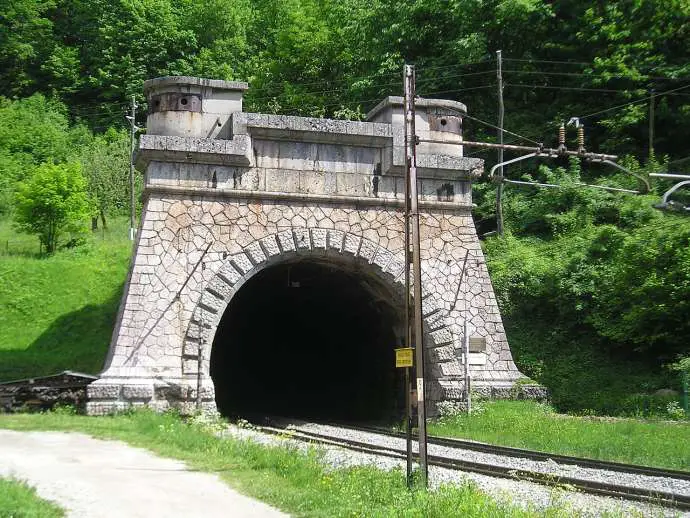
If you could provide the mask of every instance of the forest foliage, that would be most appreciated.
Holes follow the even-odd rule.
[[[359,119],[385,95],[401,95],[403,62],[416,64],[419,95],[460,100],[470,108],[463,128],[468,139],[496,141],[495,119],[497,98],[495,50],[502,49],[508,143],[555,145],[556,127],[576,116],[587,129],[587,149],[624,155],[627,165],[639,172],[690,172],[690,23],[690,3],[686,0],[616,0],[608,2],[561,0],[211,0],[200,3],[187,0],[4,0],[0,27],[0,213],[14,213],[18,186],[51,164],[80,163],[91,218],[106,224],[108,216],[127,207],[128,138],[124,118],[132,95],[141,105],[139,125],[143,127],[143,81],[152,77],[181,74],[250,82],[244,105],[247,111]],[[638,181],[600,165],[533,161],[505,169],[508,177],[564,184],[564,189],[506,188],[506,238],[487,238],[485,249],[519,366],[539,380],[564,374],[543,360],[565,350],[592,351],[592,365],[615,355],[657,368],[688,354],[690,282],[690,220],[651,208],[668,184],[657,181],[651,194],[639,197],[576,187],[579,181],[636,189]],[[494,228],[493,185],[485,183],[475,187],[476,219],[482,234]],[[485,159],[488,167],[497,159],[494,151],[468,149],[466,154]],[[649,145],[651,102],[655,108],[653,150]],[[656,379],[643,390],[648,392],[666,383]]]

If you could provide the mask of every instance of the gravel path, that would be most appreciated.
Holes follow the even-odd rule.
[[[288,516],[266,505],[242,495],[231,489],[215,475],[190,471],[182,462],[158,457],[143,449],[131,447],[121,442],[100,440],[78,433],[44,432],[19,432],[0,429],[0,477],[13,477],[27,481],[42,498],[54,501],[67,510],[67,516],[75,518],[143,518],[240,517],[275,518]]]
[[[492,477],[431,466],[429,470],[429,479],[431,487],[437,487],[442,484],[472,481],[482,490],[499,500],[521,507],[541,510],[551,505],[556,504],[587,516],[600,516],[606,512],[620,513],[624,516],[682,517],[690,518],[690,514],[654,506],[611,498],[584,494],[562,489],[553,489],[539,484]],[[382,469],[405,468],[405,461],[376,455],[363,453],[332,446],[318,446],[324,453],[324,461],[334,467],[344,467],[358,465],[373,465]],[[316,424],[306,424],[292,427],[367,442],[374,442],[379,445],[397,448],[399,439],[379,435]],[[303,442],[264,433],[250,429],[231,426],[226,433],[234,437],[253,440],[264,444],[283,445],[289,443],[306,450],[310,446]],[[517,468],[526,459],[515,459]],[[500,457],[510,463],[511,458]]]

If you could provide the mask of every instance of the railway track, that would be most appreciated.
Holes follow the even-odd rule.
[[[538,461],[552,461],[560,464],[571,465],[609,471],[667,478],[671,478],[690,481],[690,472],[651,467],[608,461],[555,454],[532,450],[509,447],[459,439],[429,436],[427,443],[432,444],[512,457],[525,458]],[[340,426],[354,430],[383,434],[389,436],[405,439],[404,433],[390,431],[382,428],[370,427],[359,427],[345,424]]]
[[[665,480],[690,482],[690,473],[686,472],[566,456],[449,438],[429,437],[429,453],[433,453],[433,446],[455,450],[454,454],[431,454],[428,458],[429,465],[444,468],[515,480],[527,481],[553,487],[563,487],[585,493],[668,507],[684,511],[690,511],[690,492],[681,492],[659,489],[659,483]],[[322,425],[314,423],[303,423],[290,420],[273,419],[270,426],[256,426],[259,431],[275,435],[286,436],[296,440],[342,448],[363,453],[397,459],[406,459],[405,434],[369,427],[357,427],[349,425]],[[608,482],[543,470],[517,468],[497,462],[479,462],[461,458],[466,451],[478,452],[493,456],[510,457],[565,466],[590,469],[608,473],[612,479],[623,478],[623,474],[640,476],[640,483],[634,485]],[[345,437],[328,428],[350,431],[349,435],[362,434],[364,438]]]

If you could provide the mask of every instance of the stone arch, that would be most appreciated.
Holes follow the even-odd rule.
[[[345,257],[370,264],[372,272],[385,282],[404,293],[404,258],[373,241],[349,232],[331,229],[311,228],[292,228],[254,240],[237,253],[228,257],[205,287],[195,307],[184,337],[182,360],[182,375],[196,375],[202,344],[206,344],[202,356],[201,372],[203,376],[209,377],[210,367],[210,346],[213,342],[218,325],[235,293],[253,276],[264,269],[296,257]],[[428,293],[423,296],[422,302],[426,341],[428,378],[427,391],[431,400],[458,399],[462,396],[461,387],[458,383],[462,370],[455,352],[455,342],[450,319],[441,302]],[[423,274],[423,284],[429,276]]]

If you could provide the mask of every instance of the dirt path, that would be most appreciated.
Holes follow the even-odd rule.
[[[231,489],[215,475],[189,471],[182,462],[158,457],[146,450],[132,447],[120,442],[95,439],[83,434],[54,432],[20,432],[0,430],[0,477],[13,476],[26,481],[35,488],[41,497],[54,501],[67,510],[67,516],[76,518],[193,517],[244,517],[273,518],[288,516],[267,505],[242,495]]]

